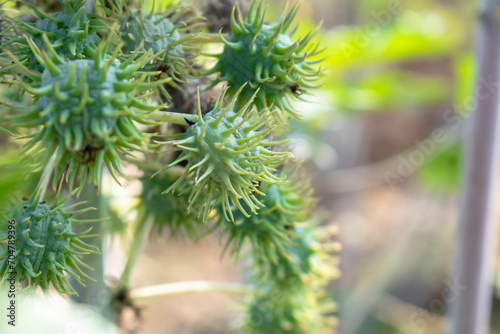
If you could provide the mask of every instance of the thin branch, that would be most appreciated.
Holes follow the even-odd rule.
[[[221,292],[233,294],[247,295],[254,293],[254,287],[251,285],[247,285],[239,283],[220,282],[210,281],[188,281],[184,282],[179,282],[169,283],[133,289],[130,294],[131,299],[136,300],[140,300],[170,295],[205,292]]]
[[[160,161],[151,159],[149,161],[148,159],[138,160],[134,158],[124,155],[123,160],[142,169],[147,169],[155,171],[165,168],[165,164]]]
[[[140,168],[141,169],[146,170],[157,171],[162,170],[172,176],[179,177],[185,173],[185,168],[181,166],[173,166],[169,168],[165,169],[168,164],[160,161],[154,160],[149,160],[145,159],[140,161],[129,157],[124,155],[123,160]]]
[[[198,121],[198,115],[189,114],[177,113],[165,111],[154,111],[143,115],[144,118],[155,121],[169,122],[170,123],[184,125],[189,125],[189,122],[193,123]]]

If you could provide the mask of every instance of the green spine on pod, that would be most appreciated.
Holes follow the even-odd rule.
[[[274,127],[262,128],[268,123],[267,114],[258,116],[251,107],[253,98],[238,110],[235,109],[239,93],[246,86],[242,86],[229,103],[225,103],[225,90],[220,96],[212,110],[202,117],[200,104],[198,108],[198,122],[191,125],[185,133],[172,136],[176,139],[165,143],[176,145],[176,150],[182,151],[181,155],[165,168],[169,168],[184,161],[188,161],[184,174],[170,187],[165,192],[186,188],[190,193],[188,210],[191,210],[197,201],[200,201],[200,214],[205,222],[208,218],[209,214],[220,200],[226,219],[233,220],[231,205],[235,206],[246,216],[250,216],[247,210],[256,214],[258,209],[264,206],[255,195],[265,195],[259,188],[259,182],[274,183],[282,183],[285,178],[278,178],[273,174],[275,167],[285,161],[291,154],[287,152],[280,152],[272,151],[269,146],[284,144],[289,140],[272,141],[266,138],[273,131]],[[240,201],[246,204],[246,210]]]
[[[12,115],[10,124],[15,127],[32,128],[35,132],[27,137],[31,139],[24,145],[24,152],[36,155],[38,167],[44,167],[55,154],[54,170],[55,168],[54,189],[64,173],[71,190],[78,182],[81,189],[87,179],[98,187],[101,183],[103,166],[107,166],[109,171],[118,183],[118,176],[125,177],[120,166],[123,161],[119,152],[130,155],[129,150],[145,152],[151,134],[146,134],[137,127],[136,122],[142,124],[153,124],[145,120],[143,114],[159,109],[160,106],[148,105],[140,100],[144,99],[136,96],[139,92],[157,87],[170,79],[155,81],[148,79],[156,73],[138,71],[142,66],[154,57],[148,52],[135,59],[131,57],[125,62],[121,63],[112,57],[107,56],[110,38],[101,42],[92,59],[81,59],[65,61],[51,46],[45,34],[47,52],[41,51],[31,40],[27,39],[34,54],[45,70],[41,73],[30,70],[10,54],[16,64],[18,72],[31,78],[32,83],[26,83],[17,76],[17,83],[35,98],[33,106]]]
[[[299,334],[318,333],[329,333],[336,319],[330,315],[335,309],[335,305],[329,301],[324,290],[327,283],[339,275],[338,270],[331,267],[334,260],[330,253],[340,249],[339,243],[330,243],[327,239],[335,233],[336,229],[328,228],[318,228],[314,211],[316,202],[308,181],[304,177],[304,173],[293,167],[287,166],[279,173],[288,177],[285,184],[262,185],[261,189],[268,196],[259,198],[267,208],[248,218],[243,216],[233,206],[234,223],[228,222],[219,216],[216,220],[215,227],[222,231],[222,235],[229,237],[224,249],[230,248],[233,255],[237,258],[246,241],[250,244],[249,256],[254,270],[252,277],[256,287],[255,297],[247,306],[248,318],[245,322],[246,330],[250,333],[295,333]]]
[[[262,1],[254,0],[252,4],[246,22],[243,18],[237,4],[231,16],[231,24],[232,32],[227,40],[221,34],[220,36],[224,44],[224,48],[221,54],[216,56],[218,60],[214,67],[205,74],[219,74],[213,85],[226,81],[231,88],[229,93],[235,93],[234,89],[247,82],[249,83],[244,90],[242,98],[249,99],[259,89],[255,103],[259,111],[272,106],[277,110],[274,114],[279,121],[283,122],[290,115],[297,117],[301,116],[293,106],[293,97],[302,99],[300,95],[308,89],[318,87],[321,74],[319,69],[314,68],[315,64],[322,60],[313,61],[309,59],[319,54],[319,43],[312,47],[310,43],[318,31],[319,27],[313,30],[295,42],[288,32],[299,7],[298,2],[288,14],[284,15],[271,24],[264,24],[265,12]]]
[[[17,200],[0,221],[0,282],[5,283],[15,275],[17,281],[29,289],[40,287],[43,291],[48,291],[50,282],[60,294],[77,294],[69,282],[70,277],[84,286],[82,278],[94,280],[81,269],[93,270],[80,259],[82,255],[100,252],[97,248],[86,243],[82,239],[92,237],[89,233],[91,229],[78,233],[73,232],[73,226],[91,222],[93,220],[79,220],[72,217],[94,209],[90,208],[83,209],[73,212],[66,212],[71,208],[85,203],[82,202],[63,208],[66,201],[70,198],[71,194],[60,201],[58,194],[53,205],[50,206],[44,202],[39,202],[39,197],[35,195],[28,200]]]

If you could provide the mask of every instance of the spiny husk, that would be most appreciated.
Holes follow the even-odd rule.
[[[188,210],[191,210],[198,199],[201,207],[199,213],[206,222],[211,211],[220,201],[227,220],[234,220],[231,205],[238,208],[243,215],[250,216],[247,211],[256,214],[258,209],[264,206],[255,196],[264,194],[259,189],[259,182],[265,182],[270,184],[283,182],[285,178],[280,178],[273,174],[275,167],[285,161],[291,154],[287,152],[280,152],[272,151],[267,147],[286,143],[289,140],[274,141],[268,140],[267,136],[273,131],[274,127],[263,128],[268,122],[267,114],[260,117],[251,109],[252,99],[238,110],[234,110],[238,97],[238,92],[228,104],[224,102],[225,96],[225,90],[219,98],[212,111],[202,117],[200,108],[198,108],[199,117],[197,123],[191,125],[185,133],[173,137],[179,138],[165,143],[175,145],[175,150],[182,151],[180,156],[173,162],[166,167],[168,168],[185,161],[187,162],[184,174],[171,186],[165,192],[181,189],[190,192]],[[247,208],[242,207],[244,202]],[[239,92],[245,87],[241,86]]]
[[[105,22],[95,17],[90,18],[85,12],[85,0],[64,1],[64,10],[54,13],[49,14],[43,12],[33,5],[31,7],[39,19],[36,23],[29,23],[19,19],[11,19],[11,25],[8,32],[6,41],[0,45],[0,49],[3,49],[17,56],[29,68],[42,72],[44,68],[39,62],[37,56],[29,44],[28,39],[31,39],[36,46],[42,50],[47,50],[43,36],[46,35],[49,43],[61,58],[68,60],[93,58],[101,39],[97,33],[106,31],[108,28]]]
[[[65,209],[62,207],[72,194],[61,200],[58,193],[52,206],[40,201],[39,193],[35,193],[29,200],[18,200],[12,205],[10,210],[0,222],[0,284],[12,283],[11,279],[31,290],[40,287],[44,292],[48,291],[50,282],[60,294],[77,294],[68,281],[71,277],[83,286],[83,278],[93,280],[83,269],[94,270],[81,260],[81,256],[90,253],[99,253],[99,249],[82,240],[93,236],[89,234],[92,228],[79,233],[73,232],[73,226],[91,222],[90,220],[77,220],[74,216],[94,209],[87,208],[72,212],[67,212],[67,209],[85,204],[83,201]]]
[[[225,248],[231,248],[231,252],[236,259],[245,245],[249,245],[250,250],[247,254],[251,257],[253,282],[256,287],[255,297],[247,306],[248,318],[245,322],[245,329],[250,333],[295,333],[299,334],[320,333],[329,333],[336,320],[332,314],[336,307],[326,296],[325,287],[328,282],[338,276],[338,270],[332,267],[333,259],[330,252],[339,250],[339,245],[328,241],[329,237],[335,233],[335,229],[322,229],[318,227],[318,220],[314,212],[316,200],[312,195],[312,190],[303,172],[293,167],[288,166],[281,171],[281,175],[288,175],[287,183],[276,185],[262,185],[261,189],[268,196],[260,198],[267,208],[248,218],[243,216],[233,207],[236,222],[232,223],[220,218],[216,220],[215,228],[219,229],[227,240]]]
[[[176,192],[162,193],[168,188],[178,179],[168,173],[162,173],[153,178],[150,172],[143,176],[140,180],[142,184],[142,191],[139,197],[139,202],[136,208],[139,211],[138,220],[141,224],[145,224],[151,219],[153,223],[153,233],[160,234],[166,229],[172,237],[179,235],[196,239],[200,237],[200,232],[206,229],[201,219],[193,212],[188,212],[189,203],[187,194],[180,194]]]
[[[248,333],[304,334],[315,333],[322,334],[331,333],[336,326],[338,320],[333,316],[337,309],[335,304],[328,295],[326,287],[329,282],[339,276],[338,261],[331,253],[340,251],[340,244],[326,241],[337,230],[330,227],[319,229],[314,219],[290,230],[289,236],[293,243],[284,247],[294,265],[289,264],[289,260],[281,254],[278,257],[278,266],[284,270],[279,273],[269,274],[274,271],[265,270],[265,266],[257,266],[253,276],[256,283],[255,297],[247,306],[248,319],[245,326]]]
[[[184,82],[189,78],[197,77],[199,73],[195,69],[193,60],[200,51],[199,44],[195,43],[196,39],[195,31],[200,29],[202,22],[202,17],[190,17],[191,9],[177,6],[159,13],[154,13],[154,5],[149,13],[144,13],[142,0],[138,3],[138,9],[132,8],[123,1],[119,0],[111,5],[111,9],[107,14],[113,22],[117,21],[120,25],[121,40],[124,44],[120,58],[127,58],[137,52],[146,52],[150,50],[159,55],[155,59],[144,65],[144,69],[150,71],[161,71],[163,75],[173,79],[168,84],[180,89],[178,82]],[[168,97],[164,90],[161,91]]]
[[[294,243],[286,249],[301,268],[300,274],[291,270],[284,275],[279,277],[266,275],[261,276],[260,267],[254,274],[257,283],[255,297],[247,306],[248,320],[245,327],[248,333],[305,334],[315,333],[322,334],[332,333],[337,323],[334,313],[337,309],[335,304],[328,295],[326,287],[330,280],[337,278],[339,273],[335,266],[337,261],[331,254],[332,251],[337,251],[341,248],[335,243],[327,243],[325,239],[330,236],[326,233],[320,236],[317,225],[313,222],[309,222],[306,227],[294,228],[291,234]]]
[[[269,276],[285,278],[291,271],[300,276],[303,271],[307,271],[293,256],[289,250],[294,245],[293,232],[295,227],[308,221],[313,217],[316,201],[312,194],[312,190],[303,172],[291,167],[286,167],[276,176],[280,179],[287,178],[285,183],[276,184],[261,183],[260,190],[262,194],[256,197],[265,207],[256,214],[246,217],[236,207],[232,206],[232,214],[235,222],[229,222],[220,215],[216,220],[215,228],[222,232],[222,236],[227,237],[225,249],[229,249],[236,260],[247,242],[251,245],[252,260],[261,271],[261,277]]]
[[[314,66],[318,61],[309,60],[320,53],[319,43],[311,47],[311,42],[318,31],[318,27],[296,41],[288,33],[299,7],[299,2],[288,13],[283,15],[271,24],[265,24],[265,11],[262,1],[254,0],[252,4],[246,22],[243,18],[237,4],[231,16],[231,24],[232,32],[227,40],[220,34],[224,47],[222,54],[216,56],[218,60],[215,66],[205,73],[210,74],[218,73],[218,78],[214,81],[213,85],[226,81],[231,88],[229,93],[234,93],[236,88],[247,82],[249,83],[244,90],[242,97],[248,99],[259,89],[255,102],[258,110],[274,107],[278,112],[274,113],[278,121],[283,122],[290,116],[300,117],[293,105],[293,98],[304,99],[300,96],[308,89],[318,87],[321,71]]]
[[[44,69],[42,73],[30,70],[10,53],[16,64],[16,71],[31,78],[32,83],[26,83],[17,75],[17,83],[34,97],[34,104],[11,115],[10,125],[14,127],[29,128],[34,130],[32,134],[28,135],[29,141],[24,145],[23,152],[36,157],[36,167],[44,167],[54,155],[54,189],[64,174],[71,190],[77,185],[81,189],[87,179],[96,186],[101,184],[103,166],[105,165],[118,183],[118,176],[126,177],[121,170],[122,159],[119,152],[131,155],[130,150],[142,152],[147,151],[147,143],[151,135],[145,133],[138,128],[136,123],[153,124],[144,119],[144,114],[160,108],[160,106],[148,105],[141,101],[148,96],[136,97],[139,92],[153,88],[169,80],[157,81],[150,80],[155,73],[137,71],[154,57],[149,51],[135,60],[132,56],[127,62],[121,63],[107,55],[111,37],[101,42],[92,59],[79,59],[67,61],[54,50],[44,34],[48,52],[41,51],[31,40],[27,39],[33,52]]]

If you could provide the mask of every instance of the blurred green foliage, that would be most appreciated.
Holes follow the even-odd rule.
[[[317,110],[308,111],[303,125],[294,127],[293,137],[302,139],[310,149],[316,150],[323,146],[316,134],[323,130],[327,131],[337,117],[345,118],[366,113],[436,113],[435,119],[444,119],[440,115],[451,110],[463,114],[469,111],[474,91],[475,65],[471,40],[474,29],[471,9],[475,4],[452,1],[444,2],[429,0],[415,2],[405,1],[365,0],[354,5],[356,21],[351,25],[337,26],[323,34],[328,74],[320,93],[315,92],[315,100],[329,100],[321,105],[328,105],[328,113]],[[447,192],[457,192],[460,175],[461,148],[452,144],[459,139],[450,135],[417,171],[419,183],[430,191]],[[446,121],[442,120],[436,127],[447,126]],[[314,159],[315,154],[309,154],[307,158]]]
[[[402,111],[446,101],[450,93],[450,79],[445,77],[447,68],[442,69],[444,73],[433,73],[427,74],[419,72],[418,63],[430,59],[459,57],[463,53],[461,50],[464,43],[464,27],[459,25],[456,18],[451,17],[447,14],[439,15],[439,11],[426,11],[418,12],[401,10],[401,14],[396,16],[385,25],[373,18],[364,25],[343,27],[326,34],[325,40],[327,47],[329,75],[324,88],[332,92],[338,102],[338,110],[342,112],[359,111],[384,111],[391,109]]]

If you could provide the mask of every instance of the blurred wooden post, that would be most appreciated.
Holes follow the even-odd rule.
[[[499,156],[500,152],[499,93],[500,71],[500,0],[483,0],[479,18],[478,43],[477,48],[478,70],[477,84],[475,92],[475,107],[468,120],[468,126],[465,141],[466,158],[464,188],[459,214],[457,261],[457,269],[449,284],[456,285],[445,292],[451,304],[453,322],[451,328],[451,334],[488,334],[492,300],[494,270],[498,235],[497,227],[499,198],[498,193],[498,176],[500,172]]]

